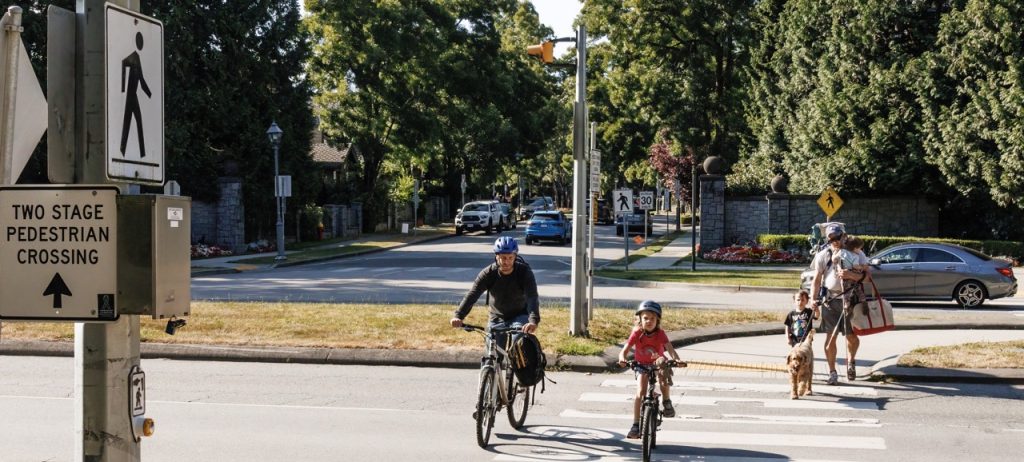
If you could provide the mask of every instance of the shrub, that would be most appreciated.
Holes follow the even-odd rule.
[[[943,238],[926,238],[907,236],[873,236],[858,235],[865,243],[864,248],[865,254],[872,255],[890,245],[907,242],[922,242],[952,244],[973,249],[994,257],[998,257],[1013,261],[1019,261],[1024,260],[1024,243],[1012,241],[980,240],[974,240]],[[807,234],[790,234],[786,235],[772,234],[762,234],[757,237],[757,242],[765,247],[781,249],[800,252],[806,254],[810,251],[810,245]]]

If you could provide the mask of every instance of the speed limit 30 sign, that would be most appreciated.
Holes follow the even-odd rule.
[[[654,191],[641,191],[639,194],[639,208],[643,210],[649,210],[654,208]]]

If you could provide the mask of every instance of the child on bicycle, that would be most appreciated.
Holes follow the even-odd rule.
[[[624,368],[627,364],[626,357],[630,349],[634,348],[634,358],[636,362],[643,365],[662,364],[666,361],[665,352],[674,360],[679,362],[679,357],[664,331],[660,327],[662,311],[660,304],[653,301],[648,300],[640,303],[635,313],[637,320],[636,325],[619,355],[619,366]],[[634,398],[633,415],[633,423],[626,438],[635,439],[640,437],[640,430],[639,426],[641,403],[647,392],[647,377],[645,372],[637,372],[637,390]],[[665,374],[665,369],[658,369],[658,381],[663,399],[663,415],[670,418],[676,416],[670,397],[669,374]]]
[[[816,318],[812,309],[807,306],[809,299],[809,293],[805,290],[800,290],[794,297],[794,310],[787,315],[784,321],[785,329],[785,334],[790,348],[803,341],[812,326],[812,320]]]

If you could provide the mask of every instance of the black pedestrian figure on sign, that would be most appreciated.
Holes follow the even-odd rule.
[[[618,200],[620,204],[620,211],[627,210],[631,209],[630,208],[628,202],[628,200],[625,195],[620,193]]]
[[[834,208],[834,203],[832,195],[829,193],[826,200],[827,200],[828,208]]]
[[[125,154],[132,118],[135,119],[140,151],[140,157],[145,157],[144,133],[138,95],[139,85],[148,97],[153,97],[143,75],[141,60],[137,51],[132,53],[122,61],[122,75],[121,90],[123,94],[127,89],[127,96],[124,111],[124,116],[120,147],[121,154]],[[135,38],[137,49],[141,51],[144,43],[142,33],[138,31]],[[127,69],[127,88],[125,73]]]

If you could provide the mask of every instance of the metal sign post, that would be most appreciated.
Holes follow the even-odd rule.
[[[622,230],[624,241],[625,270],[628,271],[629,267],[629,260],[628,232],[629,228],[627,215],[632,213],[633,202],[632,197],[633,192],[629,189],[619,189],[614,191],[613,196],[613,206],[616,214],[620,214],[621,218]]]
[[[640,209],[644,210],[644,228],[643,232],[645,241],[649,237],[647,233],[648,227],[648,213],[650,209],[654,208],[654,193],[651,191],[641,191],[639,194],[639,203]]]

